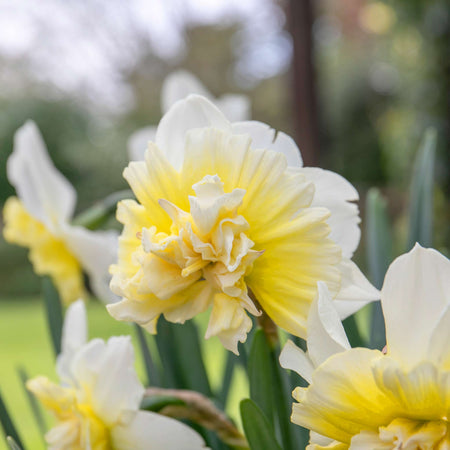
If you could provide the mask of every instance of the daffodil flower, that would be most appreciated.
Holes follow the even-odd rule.
[[[175,104],[161,120],[154,142],[149,143],[145,161],[130,163],[123,173],[138,199],[119,202],[117,216],[124,227],[119,243],[119,262],[112,267],[111,289],[124,299],[107,307],[112,316],[119,320],[134,321],[154,333],[157,319],[162,313],[168,321],[181,323],[212,307],[206,337],[218,336],[225,347],[237,353],[237,342],[244,342],[253,323],[247,313],[256,316],[263,309],[275,323],[294,335],[306,337],[306,320],[320,280],[325,282],[342,317],[346,317],[370,301],[379,298],[379,292],[369,283],[350,258],[359,241],[358,208],[352,201],[358,198],[356,190],[345,179],[334,173],[314,168],[302,168],[299,150],[290,137],[259,122],[242,122],[231,124],[211,102],[201,96],[190,96]]]
[[[116,301],[117,297],[109,289],[110,276],[107,269],[117,256],[117,233],[110,231],[91,231],[79,226],[69,224],[75,210],[76,193],[73,187],[63,175],[53,165],[38,129],[34,123],[29,121],[16,132],[14,139],[14,149],[7,163],[7,173],[10,183],[15,187],[18,197],[10,197],[5,203],[3,214],[5,224],[3,232],[6,241],[30,248],[29,257],[37,274],[50,276],[58,290],[64,303],[67,304],[84,295],[83,270],[89,275],[93,291],[100,299],[106,302]]]
[[[138,410],[144,393],[144,388],[138,378],[134,368],[134,354],[130,336],[112,337],[106,342],[100,339],[87,340],[86,314],[83,301],[80,300],[69,305],[63,329],[62,352],[57,359],[57,371],[60,378],[60,384],[54,383],[41,375],[27,382],[27,387],[56,418],[57,424],[47,432],[45,437],[49,450],[142,450],[146,449],[163,450],[195,450],[206,449],[203,440],[195,431],[178,421],[155,413]]]
[[[293,396],[299,402],[294,404],[291,420],[295,423],[312,430],[309,449],[450,449],[450,261],[433,249],[425,249],[417,245],[412,251],[396,259],[388,270],[381,293],[381,299],[386,326],[386,352],[361,348],[350,348],[332,302],[323,294],[316,303],[316,311],[312,310],[308,325],[308,355],[289,342],[280,356],[281,365],[296,371],[310,383],[309,387],[294,389]]]
[[[226,94],[216,99],[197,78],[191,73],[185,70],[180,69],[169,74],[164,81],[161,94],[161,108],[164,114],[168,111],[173,104],[191,94],[198,94],[208,99],[217,106],[220,111],[231,121],[242,121],[250,119],[250,102],[247,96],[239,94]],[[157,126],[148,126],[137,131],[131,135],[128,141],[128,152],[131,161],[137,161],[144,160],[145,152],[148,141],[155,141]]]

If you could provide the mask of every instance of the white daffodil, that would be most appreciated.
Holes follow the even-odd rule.
[[[168,75],[164,81],[161,94],[161,108],[164,114],[168,111],[173,104],[191,94],[198,94],[208,99],[217,106],[220,111],[232,122],[248,120],[250,117],[250,101],[247,96],[239,94],[226,94],[216,99],[193,74],[185,70],[177,70]],[[157,126],[150,126],[139,130],[132,134],[128,141],[128,150],[130,161],[137,161],[144,160],[145,152],[149,141],[155,141]]]
[[[34,122],[29,121],[16,132],[14,139],[14,149],[7,163],[7,173],[10,183],[15,187],[18,197],[11,197],[6,201],[3,212],[3,217],[5,223],[3,233],[6,241],[30,248],[29,257],[37,274],[50,276],[58,290],[64,303],[67,304],[84,295],[83,271],[88,273],[93,291],[102,301],[109,302],[116,301],[117,297],[109,289],[110,276],[108,272],[109,265],[114,261],[117,255],[117,233],[112,231],[92,231],[70,224],[76,204],[76,193],[73,187],[52,163],[38,129]]]
[[[106,342],[100,339],[87,340],[86,315],[83,301],[79,300],[68,307],[63,330],[62,351],[57,360],[57,371],[60,378],[60,384],[54,383],[45,377],[37,377],[27,382],[27,387],[56,418],[57,423],[45,436],[49,450],[144,450],[148,449],[161,450],[195,450],[206,449],[203,440],[195,431],[178,421],[155,413],[138,410],[145,391],[134,369],[134,353],[130,337],[112,337]]]
[[[450,448],[450,261],[433,249],[424,249],[417,244],[412,251],[395,259],[387,272],[381,294],[381,298],[386,327],[386,354],[379,351],[362,348],[350,349],[330,303],[322,312],[322,322],[311,317],[308,339],[309,357],[290,343],[284,350],[280,359],[283,366],[295,370],[310,383],[309,387],[295,389],[293,395],[298,402],[293,405],[292,421],[313,431],[309,449],[433,449],[442,450]]]
[[[258,315],[260,308],[278,325],[294,335],[305,337],[308,312],[317,292],[317,281],[325,281],[342,319],[351,314],[370,301],[379,298],[379,294],[350,259],[359,242],[358,209],[352,201],[359,197],[351,184],[335,173],[315,168],[303,168],[299,151],[291,138],[259,122],[230,123],[210,101],[200,96],[190,96],[174,104],[161,121],[153,144],[149,144],[145,161],[130,163],[123,173],[138,199],[119,202],[117,217],[125,226],[119,241],[119,263],[112,267],[112,290],[124,300],[107,308],[116,319],[136,322],[155,333],[156,320],[162,313],[168,321],[181,323],[212,306],[206,337],[217,335],[227,349],[237,352],[238,341],[244,342],[253,323],[247,314]]]

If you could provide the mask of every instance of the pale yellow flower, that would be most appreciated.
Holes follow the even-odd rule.
[[[56,418],[56,425],[48,431],[45,437],[49,450],[144,450],[148,449],[161,450],[200,450],[205,448],[202,438],[189,427],[175,420],[155,413],[138,410],[145,391],[134,369],[134,354],[130,337],[112,337],[106,342],[100,339],[87,340],[86,314],[83,301],[79,300],[68,308],[63,330],[62,351],[57,360],[57,370],[60,377],[60,384],[54,383],[45,377],[39,376],[27,382],[27,387]]]
[[[107,308],[116,319],[136,322],[155,333],[156,320],[162,313],[168,321],[182,323],[208,308],[212,308],[206,337],[217,335],[227,349],[237,352],[238,341],[244,342],[253,323],[247,313],[258,316],[260,307],[281,327],[296,335],[305,336],[307,313],[316,293],[318,279],[326,282],[343,318],[379,295],[349,258],[359,242],[358,211],[356,205],[348,201],[357,199],[357,193],[349,183],[337,174],[312,168],[302,168],[300,154],[292,139],[282,133],[277,134],[265,124],[254,122],[230,123],[213,104],[200,96],[190,96],[175,104],[163,118],[158,128],[155,143],[149,143],[145,161],[130,163],[123,173],[138,199],[119,202],[117,217],[124,227],[119,243],[119,261],[112,269],[113,277],[110,288],[124,300]],[[254,303],[250,289],[260,304]]]
[[[308,388],[296,388],[293,394],[298,403],[293,405],[292,422],[312,430],[310,449],[425,449],[450,449],[450,262],[437,251],[416,246],[411,252],[396,259],[388,270],[383,287],[381,300],[386,323],[387,353],[363,348],[350,349],[333,304],[324,290],[317,300],[315,311],[309,322],[308,355],[290,343],[284,350],[279,360],[283,366],[295,370],[311,383]]]
[[[4,226],[3,232],[5,241],[30,248],[29,257],[37,274],[50,276],[60,294],[63,302],[67,304],[83,296],[85,292],[83,276],[83,270],[89,275],[93,291],[100,299],[106,302],[116,301],[117,297],[110,291],[108,268],[117,255],[117,234],[113,232],[95,232],[69,224],[75,209],[76,193],[72,185],[56,168],[50,159],[38,129],[33,122],[28,122],[15,133],[13,152],[7,161],[7,173],[10,183],[15,187],[18,197],[11,197],[6,201],[3,212]]]

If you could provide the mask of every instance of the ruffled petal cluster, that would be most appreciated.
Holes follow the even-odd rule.
[[[144,391],[134,369],[134,355],[130,337],[112,337],[106,342],[100,339],[86,340],[86,321],[84,305],[80,299],[69,307],[63,329],[62,352],[58,357],[57,370],[61,380],[60,384],[56,384],[44,377],[37,377],[27,382],[27,387],[56,418],[56,424],[45,436],[49,450],[74,450],[81,449],[106,450],[135,449],[176,450],[180,448],[194,450],[205,448],[202,438],[190,428],[175,420],[154,413],[138,410]]]
[[[112,290],[124,300],[107,308],[116,319],[137,322],[151,332],[155,332],[156,320],[162,313],[168,321],[181,323],[210,307],[211,313],[206,337],[217,335],[228,349],[237,352],[237,344],[244,341],[252,323],[248,314],[258,315],[261,307],[280,327],[298,336],[306,336],[306,319],[317,290],[317,281],[322,280],[330,291],[342,317],[349,315],[379,295],[349,258],[355,249],[359,239],[349,238],[345,230],[352,233],[359,221],[357,208],[351,201],[358,197],[354,188],[343,178],[326,171],[303,169],[298,149],[289,137],[257,122],[230,123],[217,108],[203,97],[190,96],[175,104],[161,120],[154,143],[149,143],[144,162],[131,162],[123,173],[138,199],[119,203],[117,218],[125,226],[119,241],[119,262],[112,267]]]
[[[110,277],[108,273],[109,266],[117,256],[117,234],[113,232],[95,232],[69,224],[75,210],[76,193],[73,187],[52,163],[36,125],[32,122],[28,122],[15,133],[14,150],[8,160],[7,171],[9,181],[15,187],[18,197],[11,197],[6,201],[3,213],[4,225],[3,233],[6,241],[30,248],[29,257],[37,274],[50,276],[58,290],[64,303],[68,304],[85,294],[83,271],[89,275],[92,289],[99,298],[106,302],[116,301],[117,297],[109,289]]]
[[[293,394],[298,403],[293,406],[292,421],[312,430],[310,448],[392,449],[448,449],[450,444],[450,262],[437,251],[416,246],[412,251],[394,261],[387,272],[382,291],[382,304],[386,325],[387,353],[361,348],[350,349],[348,343],[343,340],[343,329],[331,302],[318,300],[319,315],[312,309],[309,326],[307,355],[291,343],[283,350],[280,361],[284,367],[295,370],[311,383],[308,388],[297,388]],[[321,336],[322,345],[318,345],[317,335]],[[328,347],[328,354],[322,352]]]

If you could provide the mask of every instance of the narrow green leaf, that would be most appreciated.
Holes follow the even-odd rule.
[[[234,371],[236,363],[238,359],[236,355],[231,352],[227,352],[227,356],[225,368],[223,375],[220,392],[219,391],[218,400],[222,407],[226,406]]]
[[[281,447],[277,441],[273,433],[273,428],[270,424],[267,418],[255,402],[250,399],[243,399],[240,404],[240,410],[244,431],[251,450],[281,450]]]
[[[197,327],[194,321],[190,320],[182,325],[176,324],[172,324],[177,357],[182,373],[185,386],[187,388],[201,393],[208,397],[212,397],[212,392],[208,378],[202,355],[201,348]]]
[[[263,329],[257,329],[254,334],[251,346],[248,362],[248,373],[250,393],[250,397],[259,407],[268,419],[273,430],[273,413],[274,415],[272,391],[273,387],[272,359],[270,350]]]
[[[365,341],[361,335],[359,330],[358,325],[353,315],[345,319],[343,322],[342,321],[347,336],[350,343],[352,347],[365,347],[366,345]]]
[[[366,203],[366,222],[367,252],[367,260],[369,271],[369,276],[372,283],[379,289],[382,287],[385,274],[392,260],[392,243],[391,228],[388,216],[386,202],[377,188],[373,188],[368,191]]]
[[[377,288],[381,289],[385,274],[392,260],[393,250],[391,231],[385,200],[377,188],[371,188],[367,194],[366,211],[367,260],[369,271],[369,277],[372,282]],[[380,300],[371,304],[370,335],[370,340],[369,347],[372,348],[382,349],[386,343],[385,336],[385,325]]]
[[[6,438],[10,437],[14,440],[16,444],[23,448],[24,448],[22,442],[20,438],[5,404],[2,397],[0,392],[0,421],[5,437]]]
[[[160,387],[161,383],[159,370],[152,358],[151,355],[145,333],[142,329],[138,324],[134,324],[141,352],[142,358],[143,359],[147,377],[147,382],[148,386]]]
[[[43,414],[35,396],[26,388],[26,383],[29,377],[26,371],[23,367],[19,367],[16,369],[21,382],[23,388],[31,409],[33,413],[34,418],[39,429],[42,437],[46,434],[46,426]]]
[[[10,450],[22,450],[21,448],[11,436],[7,436],[6,440]]]
[[[433,211],[433,195],[435,158],[437,138],[437,134],[435,129],[427,129],[421,144],[415,160],[412,180],[411,184],[410,201],[409,229],[407,250],[410,250],[416,242],[420,243],[423,247],[432,247]]]
[[[161,316],[158,320],[157,333],[155,339],[162,366],[162,372],[164,375],[162,381],[163,387],[168,387],[178,389],[183,389],[187,388],[183,378],[182,369],[181,365],[178,359],[176,344],[173,331],[173,324],[169,323]]]
[[[42,282],[42,289],[44,300],[44,304],[46,312],[48,327],[55,355],[56,357],[61,351],[61,341],[63,321],[63,310],[59,294],[49,277],[43,277]]]
[[[73,221],[73,225],[78,225],[93,230],[97,229],[107,221],[112,214],[115,214],[117,204],[120,200],[134,198],[134,193],[130,190],[123,190],[112,193],[102,200],[96,203],[91,207],[75,217]]]

